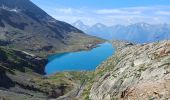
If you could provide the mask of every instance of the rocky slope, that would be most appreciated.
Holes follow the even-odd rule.
[[[164,41],[146,44],[136,45],[124,45],[123,48],[119,48],[115,54],[106,61],[100,65],[96,71],[95,72],[93,81],[90,84],[86,90],[84,94],[86,97],[86,99],[95,100],[122,100],[120,99],[127,100],[162,100],[170,98],[170,44],[170,40],[166,40]]]
[[[64,22],[63,22],[56,20],[49,15],[41,9],[35,5],[29,0],[0,0],[0,41],[1,41],[0,45],[2,46],[6,46],[11,48],[15,48],[21,50],[27,51],[32,53],[44,56],[50,53],[63,52],[70,51],[74,51],[82,49],[87,49],[88,45],[90,44],[94,44],[102,42],[102,40],[95,37],[94,37],[87,35],[81,31],[70,25]]]
[[[34,77],[39,77],[44,74],[45,74],[44,69],[44,67],[47,62],[47,60],[41,58],[33,55],[26,52],[9,49],[2,47],[0,47],[0,97],[8,98],[12,97],[11,98],[15,95],[14,99],[16,96],[17,98],[17,94],[21,96],[22,95],[32,95],[37,92],[32,92],[31,94],[31,91],[36,91],[40,93],[42,92],[37,88],[33,86],[36,86],[30,80]]]

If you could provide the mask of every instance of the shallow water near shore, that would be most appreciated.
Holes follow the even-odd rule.
[[[111,44],[107,42],[106,43],[100,44],[97,47],[87,51],[72,52],[56,54],[52,55],[48,57],[49,62],[46,66],[45,70],[47,74],[52,74],[57,72],[68,71],[88,71],[95,70],[98,65],[100,64],[113,54],[115,50]]]

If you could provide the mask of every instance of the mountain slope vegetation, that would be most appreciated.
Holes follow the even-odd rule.
[[[64,22],[63,22],[56,20],[49,15],[30,1],[31,0],[1,0],[0,3],[0,32],[0,36],[1,46],[6,46],[12,48],[14,48],[26,51],[36,54],[44,56],[51,53],[61,52],[72,51],[76,51],[82,49],[87,49],[88,45],[91,44],[96,44],[102,42],[102,40],[98,38],[87,35],[81,31],[70,25]]]
[[[0,48],[0,99],[11,100],[46,100],[59,97],[61,98],[61,99],[66,97],[62,95],[66,95],[70,98],[75,98],[78,94],[80,90],[81,85],[85,82],[84,81],[88,79],[88,77],[91,77],[91,72],[61,72],[53,75],[47,76],[45,76],[45,72],[44,71],[46,63],[47,65],[47,60],[34,55],[29,53],[12,49],[1,47]],[[62,96],[64,97],[60,97],[61,96]]]

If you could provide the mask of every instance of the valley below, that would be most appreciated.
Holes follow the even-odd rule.
[[[165,41],[156,42],[145,44],[134,44],[126,42],[120,41],[112,41],[113,45],[116,49],[115,53],[105,61],[98,66],[96,70],[92,71],[71,71],[59,72],[55,74],[44,76],[42,72],[45,70],[38,71],[37,73],[35,69],[25,67],[23,70],[15,69],[8,67],[1,67],[1,71],[4,71],[1,74],[1,79],[3,76],[3,82],[8,82],[8,86],[6,83],[1,84],[0,98],[9,99],[17,98],[17,100],[29,99],[36,100],[45,100],[54,98],[57,100],[97,100],[128,99],[132,100],[141,99],[165,99],[169,98],[169,63],[169,48],[170,40],[163,40]],[[11,58],[15,57],[15,51],[6,49],[4,54],[8,54],[8,60],[12,62],[13,60]],[[18,61],[22,63],[22,58],[25,62],[25,59],[30,59],[31,56],[21,52],[22,56],[19,56]],[[45,60],[38,58],[34,57],[36,62]],[[34,64],[36,63],[26,60],[30,63]],[[23,58],[25,54],[27,58]],[[16,62],[17,64],[21,64]]]
[[[113,27],[107,27],[99,23],[91,27],[88,26],[79,21],[73,26],[65,22],[57,20],[36,5],[30,0],[0,0],[0,100],[169,100],[170,96],[170,40],[169,40],[170,25],[166,24],[152,25],[144,23],[139,23],[126,26],[117,25]],[[72,8],[67,11],[63,10],[67,13],[72,12]],[[79,26],[85,29],[83,31],[79,30]],[[108,38],[105,33],[111,34]],[[108,42],[106,39],[115,39]],[[89,34],[84,33],[84,31]]]

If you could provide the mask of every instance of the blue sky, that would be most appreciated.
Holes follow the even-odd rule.
[[[44,10],[49,14],[58,20],[64,21],[70,23],[72,23],[78,20],[82,20],[85,24],[92,25],[96,23],[103,23],[107,25],[124,24],[131,24],[140,22],[144,22],[153,24],[164,23],[170,23],[170,0],[30,0]]]

